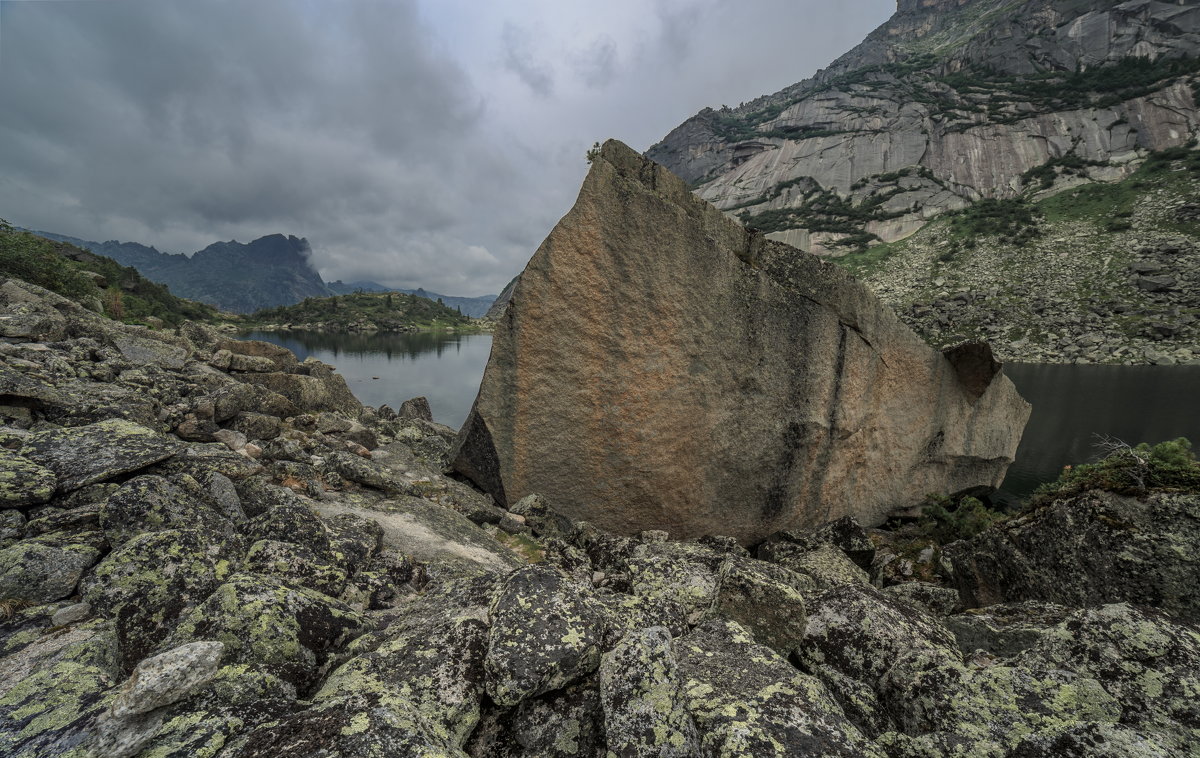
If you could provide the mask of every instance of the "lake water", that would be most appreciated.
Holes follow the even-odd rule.
[[[1011,502],[1030,493],[1039,483],[1056,478],[1064,465],[1090,461],[1096,455],[1096,435],[1110,435],[1130,443],[1155,442],[1185,436],[1200,446],[1200,366],[1094,366],[1009,364],[1004,369],[1034,409],[999,499]],[[491,346],[491,335],[432,333],[353,335],[302,332],[252,333],[245,336],[284,345],[302,359],[311,356],[337,367],[357,397],[366,405],[398,407],[405,399],[422,394],[429,399],[435,420],[456,428],[462,425],[475,397]]]

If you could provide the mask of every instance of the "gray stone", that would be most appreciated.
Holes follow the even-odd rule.
[[[65,626],[82,620],[91,615],[92,609],[90,604],[86,602],[80,602],[62,608],[55,612],[51,618],[51,622],[52,626]]]
[[[140,662],[115,699],[110,712],[119,719],[142,714],[178,701],[206,683],[216,675],[219,662],[224,652],[224,644],[220,642],[200,641],[185,644]]]
[[[98,561],[102,553],[95,545],[82,541],[61,543],[52,537],[35,537],[17,543],[0,551],[0,598],[45,603],[63,599],[73,594],[84,572]]]
[[[46,502],[53,496],[57,485],[57,478],[52,471],[31,461],[6,448],[0,448],[0,508],[13,508]]]
[[[603,657],[599,670],[601,699],[604,710],[605,734],[608,748],[613,754],[635,758],[689,758],[698,754],[699,737],[694,723],[685,706],[686,701],[669,630],[662,627],[651,627],[627,635]]]
[[[109,420],[78,427],[40,431],[28,436],[20,454],[57,474],[59,492],[65,492],[141,469],[175,455],[182,446],[178,441],[135,423],[123,420]]]

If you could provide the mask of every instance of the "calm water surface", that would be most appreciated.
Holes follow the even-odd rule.
[[[1089,366],[1010,364],[1004,370],[1034,408],[1014,463],[1003,485],[1001,499],[1011,502],[1030,493],[1038,484],[1056,478],[1063,466],[1094,459],[1096,435],[1111,435],[1130,443],[1156,442],[1184,435],[1200,446],[1200,366]],[[456,428],[462,424],[475,397],[491,346],[490,334],[461,335],[441,333],[349,335],[304,332],[252,333],[245,336],[284,345],[303,358],[311,356],[336,366],[358,398],[367,405],[389,404],[394,408],[408,398],[424,394],[429,400],[436,420]]]
[[[392,334],[334,334],[318,332],[255,332],[246,333],[243,338],[267,341],[287,347],[302,360],[310,356],[335,366],[357,398],[364,404],[377,407],[385,403],[396,409],[406,399],[422,395],[428,398],[435,421],[457,428],[464,422],[476,395],[491,347],[491,334],[462,334],[425,332]]]

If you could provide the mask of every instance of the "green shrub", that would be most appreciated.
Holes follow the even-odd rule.
[[[963,497],[956,502],[949,497],[930,494],[927,498],[918,527],[928,537],[942,544],[973,537],[1003,518],[1001,514],[989,508],[976,498],[968,496]]]
[[[1057,499],[1072,496],[1088,490],[1101,489],[1128,495],[1142,495],[1151,490],[1177,490],[1200,489],[1200,466],[1188,440],[1183,438],[1162,442],[1152,446],[1144,443],[1132,447],[1118,440],[1105,437],[1098,444],[1104,455],[1098,462],[1066,467],[1056,481],[1041,485],[1030,498],[1031,506]]]

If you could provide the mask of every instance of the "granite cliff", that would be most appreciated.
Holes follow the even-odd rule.
[[[598,153],[574,207],[555,227],[521,274],[497,329],[478,398],[457,443],[453,465],[504,504],[535,492],[552,498],[565,512],[626,535],[654,527],[680,537],[718,531],[750,543],[782,528],[812,525],[847,514],[877,524],[895,509],[916,505],[930,492],[996,487],[1012,459],[1029,411],[983,343],[967,344],[942,354],[929,348],[863,287],[836,266],[746,230],[691,194],[682,179],[611,140]]]

